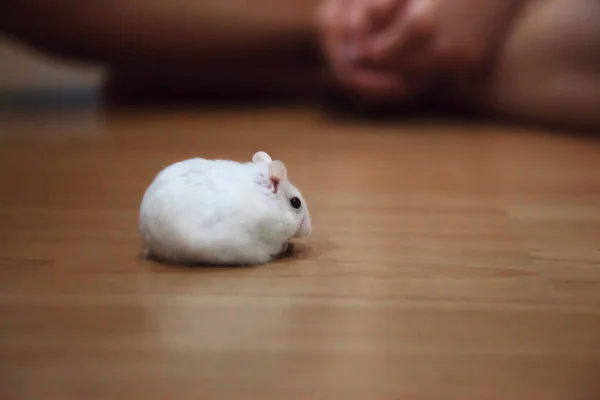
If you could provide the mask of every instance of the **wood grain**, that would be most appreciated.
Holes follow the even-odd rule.
[[[600,142],[596,139],[544,131],[476,124],[424,121],[384,123],[338,121],[312,109],[274,108],[249,110],[72,111],[3,115],[0,126],[0,397],[4,399],[348,399],[596,399],[600,393]],[[139,259],[138,208],[143,191],[162,166],[194,155],[247,160],[260,148],[285,161],[291,178],[303,191],[313,213],[314,235],[297,243],[295,256],[258,268],[179,268]]]

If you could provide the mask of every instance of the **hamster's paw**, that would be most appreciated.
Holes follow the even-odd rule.
[[[282,247],[282,248],[278,255],[277,253],[277,258],[280,258],[288,256],[292,254],[294,247],[293,243],[289,242],[286,242]]]
[[[284,255],[292,253],[294,249],[294,247],[293,243],[289,242],[285,244],[282,253]]]
[[[143,248],[141,252],[142,258],[143,258],[147,259],[151,257],[151,253],[149,249],[147,248]]]

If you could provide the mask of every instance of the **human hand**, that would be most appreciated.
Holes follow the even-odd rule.
[[[436,79],[442,76],[453,78],[457,81],[468,79],[474,71],[484,67],[492,58],[525,0],[329,0],[323,7],[320,13],[325,52],[336,76],[344,84],[363,94],[371,93],[405,97],[423,90]]]
[[[389,13],[378,13],[379,10],[385,10],[399,3],[399,0],[327,0],[319,11],[319,20],[322,46],[330,68],[337,80],[344,86],[366,100],[379,100],[401,96],[407,92],[407,83],[400,71],[353,61],[360,54],[361,48],[373,35],[379,32],[392,21],[393,16]]]

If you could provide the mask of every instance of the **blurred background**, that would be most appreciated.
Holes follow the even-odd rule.
[[[251,92],[251,97],[259,97],[263,94],[284,92],[298,98],[318,85],[313,76],[322,74],[313,68],[319,52],[315,49],[314,31],[316,0],[286,5],[273,0],[261,0],[253,4],[235,0],[219,3],[179,1],[168,5],[157,2],[102,2],[94,1],[78,4],[65,1],[51,4],[36,0],[4,2],[0,25],[6,34],[0,37],[0,86],[5,107],[11,101],[11,106],[48,99],[50,95],[56,96],[48,105],[59,106],[75,99],[80,103],[94,95],[102,94],[107,102],[125,102],[131,97],[136,101],[146,101],[149,97],[182,100],[188,97],[202,101],[204,97],[236,96]]]
[[[0,38],[0,87],[6,91],[14,92],[31,90],[35,88],[58,92],[65,90],[81,88],[88,88],[96,91],[102,83],[104,70],[102,66],[94,66],[84,65],[72,61],[68,62],[37,51],[26,45],[5,36]]]
[[[95,65],[90,65],[62,59],[55,56],[42,53],[26,45],[6,37],[0,37],[0,112],[6,116],[13,112],[36,109],[40,111],[66,109],[96,108],[101,105],[102,89],[105,78],[105,69],[101,64]]]

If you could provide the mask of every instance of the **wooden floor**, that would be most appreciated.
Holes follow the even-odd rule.
[[[65,110],[47,113],[27,112],[2,115],[0,127],[0,398],[9,400],[128,399],[498,399],[588,400],[600,395],[600,140],[546,131],[468,124],[413,121],[383,124],[337,121],[315,109],[198,110],[131,111]],[[157,171],[169,163],[194,156],[229,158],[246,162],[260,148],[287,162],[290,177],[303,191],[312,211],[314,234],[297,243],[294,257],[256,268],[208,269],[177,268],[140,259],[137,227],[140,198]]]

